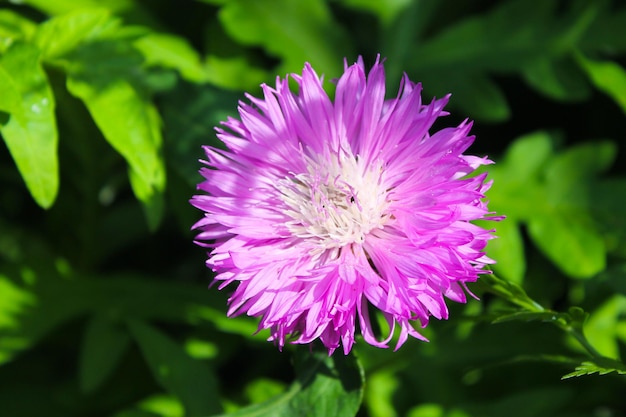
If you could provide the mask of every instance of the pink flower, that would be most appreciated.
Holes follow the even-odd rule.
[[[444,297],[464,304],[466,283],[476,281],[485,264],[494,263],[482,252],[492,233],[469,222],[478,219],[491,219],[483,195],[492,182],[485,182],[486,173],[468,177],[478,166],[492,163],[487,159],[462,154],[475,140],[469,134],[471,122],[429,133],[435,119],[448,113],[442,111],[450,96],[423,105],[420,86],[403,77],[397,97],[385,101],[385,78],[383,65],[378,58],[367,76],[361,58],[338,78],[333,102],[322,88],[322,80],[307,62],[301,75],[289,74],[299,87],[297,94],[290,90],[288,79],[277,78],[275,88],[262,84],[263,99],[246,96],[252,104],[240,103],[239,119],[229,118],[216,133],[228,150],[205,147],[207,158],[201,172],[205,179],[198,187],[202,192],[190,201],[205,214],[193,227],[199,231],[196,242],[211,249],[207,264],[215,273],[220,289],[237,282],[227,314],[260,317],[259,329],[271,329],[271,339],[282,348],[286,342],[306,344],[319,338],[331,353],[342,344],[345,355],[353,348],[357,325],[366,343],[383,348],[398,333],[397,350],[410,336],[426,340],[413,326],[414,321],[425,327],[430,317],[446,320],[448,313]],[[390,328],[388,336],[378,337],[372,327],[371,307],[381,311]]]

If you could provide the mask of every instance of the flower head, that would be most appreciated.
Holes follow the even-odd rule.
[[[466,283],[476,281],[485,264],[493,262],[482,252],[492,233],[469,222],[490,217],[483,196],[492,183],[485,181],[485,174],[468,177],[478,166],[492,162],[487,159],[462,154],[473,142],[468,121],[433,133],[428,132],[437,118],[446,114],[443,110],[449,96],[423,105],[420,84],[412,83],[405,74],[396,98],[385,99],[385,78],[383,65],[378,58],[367,76],[361,58],[338,78],[333,102],[322,88],[322,80],[308,63],[301,74],[289,74],[299,87],[297,92],[290,91],[288,79],[277,78],[275,88],[262,84],[263,99],[247,96],[252,104],[240,103],[238,119],[230,117],[216,133],[227,150],[205,147],[207,167],[201,169],[204,180],[198,187],[203,193],[192,198],[192,204],[206,213],[193,227],[199,231],[197,242],[210,248],[207,266],[215,271],[220,290],[231,283],[238,283],[229,301],[229,316],[243,313],[260,318],[259,329],[270,329],[271,337],[281,348],[286,342],[309,343],[319,338],[331,353],[341,345],[346,355],[353,346],[357,325],[366,343],[385,348],[394,334],[398,334],[396,349],[410,336],[426,340],[412,325],[413,321],[425,328],[431,316],[443,320],[449,315],[444,298],[465,303]],[[389,325],[389,336],[376,337],[370,314],[372,307],[382,312]]]

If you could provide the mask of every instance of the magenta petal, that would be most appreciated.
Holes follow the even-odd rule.
[[[448,319],[446,300],[466,303],[467,283],[476,281],[492,261],[483,251],[493,232],[474,225],[472,220],[502,220],[488,210],[485,192],[492,186],[484,174],[472,175],[477,168],[493,163],[488,158],[463,154],[473,142],[470,121],[431,132],[436,119],[447,114],[444,110],[450,96],[423,104],[420,84],[412,83],[405,74],[396,95],[387,100],[383,62],[378,57],[368,73],[361,57],[356,64],[346,66],[343,74],[337,80],[334,102],[323,89],[323,80],[307,62],[302,73],[276,79],[275,87],[262,84],[262,98],[246,95],[248,102],[239,102],[239,118],[228,118],[216,131],[226,150],[205,146],[206,160],[200,172],[204,179],[190,203],[205,214],[192,228],[197,231],[196,243],[210,250],[206,265],[215,272],[219,289],[233,286],[228,315],[245,314],[259,318],[259,329],[269,329],[270,339],[281,349],[287,343],[310,343],[319,339],[331,354],[340,347],[346,355],[359,340],[384,349],[396,337],[395,350],[411,338],[427,341],[413,326],[425,327],[431,318]],[[388,334],[376,334],[369,308],[378,311],[387,322]],[[291,91],[289,78],[298,89]]]

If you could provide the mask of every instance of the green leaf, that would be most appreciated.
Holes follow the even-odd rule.
[[[276,417],[321,416],[351,417],[356,414],[362,401],[364,377],[362,369],[353,354],[345,356],[339,354],[329,357],[326,352],[309,352],[307,348],[298,349],[295,359],[296,380],[291,386],[288,391],[283,394],[263,403],[249,406],[232,413],[222,415],[222,417]]]
[[[301,71],[304,63],[309,62],[320,73],[333,77],[341,73],[343,57],[352,56],[350,41],[339,25],[334,23],[326,2],[322,0],[313,0],[298,2],[287,0],[233,0],[226,3],[219,11],[219,18],[230,37],[245,45],[264,47],[273,56],[280,57],[283,61],[277,73],[282,74]]]
[[[0,274],[0,329],[9,329],[19,327],[19,315],[24,312],[27,308],[31,307],[35,304],[36,300],[35,296],[29,291],[15,284],[6,276]],[[2,354],[2,339],[0,339],[0,364],[5,360]]]
[[[0,52],[4,52],[14,43],[19,40],[29,40],[33,35],[38,26],[35,23],[23,17],[17,13],[11,10],[6,9],[4,10],[0,10],[0,39],[3,39],[0,43]]]
[[[609,363],[600,365],[591,361],[584,361],[578,366],[577,366],[575,371],[567,374],[562,377],[562,379],[568,379],[574,377],[589,375],[596,373],[600,375],[605,375],[616,371],[620,375],[626,375],[626,367],[621,363],[616,361],[613,363]]]
[[[149,225],[154,228],[160,220],[162,213],[162,195],[166,179],[164,163],[160,154],[161,143],[160,118],[156,108],[149,99],[148,94],[142,90],[132,75],[138,63],[136,53],[131,50],[124,49],[124,43],[118,42],[89,44],[89,50],[84,54],[73,57],[76,61],[71,66],[67,82],[68,90],[83,101],[105,138],[129,163],[131,184],[138,199],[143,203],[147,213]]]
[[[536,60],[531,62],[523,68],[523,76],[527,83],[545,95],[553,99],[565,101],[581,101],[589,97],[591,90],[585,75],[575,64],[569,56],[558,60],[545,58]]]
[[[346,0],[342,2],[342,6],[350,7],[355,9],[367,11],[375,14],[384,25],[390,25],[396,16],[411,4],[411,0]]]
[[[189,81],[201,83],[207,79],[207,74],[203,67],[199,53],[191,47],[189,43],[181,37],[168,34],[158,33],[152,32],[138,39],[134,44],[143,55],[148,66],[156,65],[174,69],[180,72],[181,76]]]
[[[205,157],[201,147],[205,145],[219,146],[219,142],[216,137],[214,128],[236,112],[237,102],[241,95],[206,85],[200,87],[183,83],[177,89],[161,97],[161,105],[166,132],[165,152],[168,156],[168,162],[191,185],[195,186],[202,178],[198,173],[201,164],[194,162]]]
[[[581,53],[577,53],[576,57],[579,64],[589,77],[590,81],[601,91],[609,95],[619,106],[626,114],[626,70],[617,63],[610,61],[601,61],[588,59]]]
[[[410,67],[416,70],[434,69],[439,71],[459,66],[465,71],[481,68],[504,69],[517,69],[532,59],[550,54],[546,44],[548,23],[555,1],[533,1],[531,6],[527,0],[501,2],[499,6],[482,15],[472,16],[444,29],[431,38],[417,46]]]
[[[507,120],[510,116],[510,110],[506,99],[500,88],[484,74],[479,72],[471,72],[457,73],[449,70],[443,71],[436,71],[418,72],[419,78],[423,83],[427,95],[441,97],[449,93],[451,94],[450,105],[459,107],[461,112],[473,118],[486,120],[494,122]]]
[[[557,312],[549,311],[518,311],[513,313],[507,313],[499,315],[492,321],[493,324],[514,321],[521,321],[526,322],[535,321],[550,322],[554,322],[558,320],[563,320],[562,314]]]
[[[388,59],[385,63],[387,81],[387,85],[394,86],[399,85],[401,78],[406,70],[405,65],[412,55],[413,51],[413,47],[416,39],[420,39],[429,26],[433,21],[433,16],[441,2],[425,1],[420,0],[411,2],[398,13],[396,13],[393,21],[385,22],[380,39],[380,54]],[[384,4],[381,2],[376,2],[376,4]]]
[[[537,177],[549,159],[552,155],[552,144],[553,140],[550,134],[544,131],[537,131],[518,137],[509,147],[506,152],[503,163],[507,165],[507,180],[526,184],[530,178]]]
[[[221,57],[214,55],[208,55],[206,58],[206,77],[209,82],[218,87],[236,90],[245,91],[256,90],[264,82],[271,78],[271,75],[266,71],[250,64],[246,58],[242,56],[230,57]]]
[[[43,59],[50,59],[59,57],[73,50],[83,42],[87,42],[114,30],[118,29],[120,23],[118,19],[112,18],[109,10],[103,9],[79,9],[51,19],[39,26],[34,37],[34,42],[42,52]]]
[[[140,321],[129,321],[129,328],[131,333],[137,342],[154,377],[161,386],[181,401],[188,416],[198,416],[214,414],[222,410],[217,395],[217,383],[213,369],[205,362],[193,359],[185,352],[184,348],[156,329]]]
[[[87,325],[83,338],[79,360],[79,383],[82,391],[86,393],[90,393],[96,390],[103,384],[116,368],[129,345],[130,338],[124,326],[120,323],[115,321],[103,314],[96,314]]]
[[[552,261],[570,277],[584,279],[590,278],[604,269],[606,265],[606,250],[602,237],[589,221],[584,213],[573,211],[560,211],[551,213],[545,213],[541,216],[533,217],[528,223],[528,231],[533,241],[548,257]]]
[[[56,15],[73,12],[78,9],[99,8],[106,8],[112,11],[119,12],[129,8],[133,5],[133,0],[56,0],[52,1],[48,0],[24,0],[21,2],[31,6],[49,15]]]
[[[509,302],[525,309],[531,312],[537,312],[541,313],[546,312],[544,308],[527,295],[523,288],[516,283],[500,278],[494,274],[486,274],[481,276],[479,280],[473,285],[473,288],[479,287],[478,288],[496,295]]]
[[[54,111],[55,105],[54,96],[40,62],[40,53],[34,46],[26,44],[14,44],[0,59],[0,109],[10,114],[8,122],[0,128],[3,138],[33,198],[43,208],[51,207],[56,197],[59,185],[58,158],[57,153],[58,135]]]
[[[584,329],[587,337],[597,350],[603,355],[612,358],[619,358],[618,333],[618,324],[626,313],[626,296],[620,295],[614,295],[591,313]]]
[[[526,264],[524,252],[524,243],[517,223],[512,217],[508,217],[495,226],[497,238],[489,241],[486,250],[487,255],[498,262],[492,267],[501,276],[518,284],[522,284],[526,270]],[[495,227],[492,222],[482,221],[474,223],[487,229]]]

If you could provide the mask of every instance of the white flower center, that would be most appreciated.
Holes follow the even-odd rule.
[[[284,213],[293,219],[285,225],[294,236],[311,241],[316,249],[321,250],[344,247],[353,243],[363,243],[368,233],[374,229],[381,228],[387,223],[391,216],[387,213],[388,203],[386,199],[387,193],[383,184],[383,165],[380,161],[366,166],[358,157],[341,153],[329,160],[309,161],[308,171],[282,180],[278,186],[283,201],[286,207]]]

